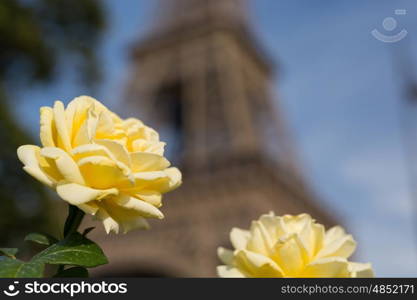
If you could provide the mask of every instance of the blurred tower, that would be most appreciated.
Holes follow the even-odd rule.
[[[250,221],[273,209],[278,214],[309,212],[317,219],[327,224],[332,223],[315,204],[311,193],[302,181],[290,139],[284,126],[283,118],[274,106],[271,94],[271,62],[262,51],[249,28],[246,5],[243,0],[171,0],[160,2],[159,16],[151,32],[134,47],[132,63],[134,67],[128,94],[129,103],[138,111],[138,116],[160,131],[168,143],[168,156],[183,171],[184,183],[178,190],[165,197],[163,211],[166,217],[163,221],[152,222],[152,229],[146,233],[142,231],[131,233],[122,238],[118,237],[99,241],[110,257],[111,265],[100,270],[102,275],[139,275],[213,276],[218,262],[216,251],[217,246],[228,246],[231,227],[249,227]]]

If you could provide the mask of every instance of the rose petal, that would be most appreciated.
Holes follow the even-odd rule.
[[[149,225],[142,215],[137,210],[124,208],[113,201],[115,199],[107,199],[109,200],[104,200],[101,204],[104,209],[108,214],[114,222],[117,222],[118,228],[123,230],[124,233],[134,229],[148,229]]]
[[[106,232],[108,234],[111,232],[113,232],[117,234],[119,233],[119,229],[120,227],[118,223],[111,217],[105,209],[101,208],[97,211],[96,218],[102,221]]]
[[[125,218],[119,221],[121,226],[123,230],[123,233],[127,233],[132,230],[137,229],[145,229],[145,230],[150,228],[149,224],[144,217],[136,217],[134,218]]]
[[[107,111],[102,111],[99,115],[96,131],[96,138],[99,139],[105,139],[110,138],[112,137],[115,130],[114,122],[113,121],[111,112],[106,110]]]
[[[333,238],[329,240],[325,241],[324,247],[319,252],[316,257],[324,257],[337,256],[347,258],[352,255],[356,248],[356,243],[352,236],[349,234],[350,235],[345,235],[338,238]]]
[[[278,265],[272,260],[269,257],[249,251],[243,249],[235,251],[234,262],[235,266],[240,270],[248,274],[252,277],[263,278],[279,278],[284,277],[284,274]]]
[[[182,181],[182,175],[180,171],[177,168],[174,167],[166,169],[163,171],[166,173],[169,178],[169,184],[167,188],[168,189],[161,190],[160,189],[161,193],[166,193],[175,189],[181,185]]]
[[[276,241],[279,237],[286,235],[286,231],[284,222],[282,217],[275,216],[275,215],[272,211],[267,214],[262,215],[259,219],[259,220],[262,224],[264,228],[267,232],[271,239]]]
[[[246,248],[248,241],[250,237],[250,233],[248,230],[244,230],[239,228],[233,228],[230,233],[230,239],[233,246],[237,250]]]
[[[31,145],[22,145],[17,150],[17,154],[19,159],[24,165],[23,169],[29,174],[47,186],[51,187],[57,182],[50,177],[41,169],[37,156],[38,158],[41,149],[37,146]]]
[[[70,132],[68,131],[64,105],[61,101],[55,101],[54,105],[53,110],[54,117],[53,117],[57,132],[58,138],[58,146],[63,148],[67,151],[70,151],[72,147],[71,146]]]
[[[86,213],[86,214],[95,215],[99,209],[99,206],[93,201],[90,202],[82,204],[78,204],[77,207]]]
[[[136,173],[136,172],[151,171],[158,171],[166,169],[170,166],[170,162],[164,157],[160,155],[152,153],[140,152],[135,152],[130,154],[132,165],[132,171]]]
[[[127,130],[128,134],[131,139],[143,139],[154,143],[159,142],[159,134],[153,129],[149,127],[144,125],[141,121],[134,118],[129,118],[124,121],[124,125]]]
[[[313,245],[314,243],[313,251],[310,256],[310,258],[314,257],[324,246],[325,230],[324,226],[321,224],[317,224],[317,223],[312,226],[312,233],[314,236],[314,240]]]
[[[227,265],[231,265],[233,263],[233,259],[234,255],[232,250],[226,249],[222,247],[218,247],[217,252],[217,254],[219,258],[223,263]]]
[[[56,188],[59,196],[64,200],[73,205],[78,205],[87,203],[91,201],[101,200],[109,196],[113,196],[118,195],[118,190],[113,188],[104,190],[95,189],[74,183],[59,183]]]
[[[85,144],[74,148],[71,152],[71,153],[76,161],[80,160],[80,159],[91,156],[103,156],[111,159],[115,159],[114,158],[111,152],[105,147],[100,145],[94,144]]]
[[[95,144],[96,143],[105,147],[112,153],[116,160],[117,160],[129,167],[131,166],[131,162],[129,154],[126,149],[121,143],[111,140],[103,139],[99,139],[101,140],[95,140]]]
[[[166,144],[163,142],[156,142],[150,141],[140,138],[141,139],[136,139],[131,142],[131,148],[132,152],[143,152],[154,153],[159,155],[163,155],[164,151],[164,148]]]
[[[303,269],[305,265],[308,261],[308,253],[303,244],[300,240],[298,234],[292,234],[289,238],[285,239],[280,239],[276,244],[274,248],[273,253],[271,257],[280,267],[284,272],[287,277],[297,277]]]
[[[56,137],[56,129],[53,120],[53,116],[54,114],[52,108],[48,107],[41,107],[40,112],[40,138],[41,142],[44,147],[53,147],[57,146],[55,144],[54,137]]]
[[[287,234],[298,233],[299,233],[304,229],[306,225],[311,224],[312,220],[311,216],[307,214],[301,214],[296,216],[290,215],[284,215],[283,217],[286,228]]]
[[[82,174],[85,179],[87,185],[94,188],[100,189],[104,189],[111,188],[117,186],[117,183],[126,180],[125,170],[113,161],[108,158],[101,156],[89,156],[79,160],[77,163]]]
[[[245,277],[238,269],[234,267],[227,266],[221,265],[223,266],[217,266],[217,273],[219,277],[226,278],[241,278]]]
[[[148,218],[156,218],[160,219],[164,218],[163,214],[162,213],[159,209],[152,205],[146,202],[133,197],[130,197],[126,195],[121,195],[112,199],[113,203],[114,203],[126,209],[133,210],[137,212],[142,216]]]
[[[370,263],[361,263],[349,262],[349,266],[348,267],[350,273],[351,271],[351,277],[364,278],[372,278],[375,276],[371,265]]]
[[[314,224],[314,223],[313,219],[304,217],[303,219],[302,226],[298,233],[299,240],[300,240],[307,252],[306,252],[308,257],[313,257],[313,254],[315,250],[315,237],[313,228]]]
[[[67,106],[65,111],[67,122],[67,126],[73,137],[75,136],[82,124],[85,120],[87,116],[87,112],[91,109],[98,113],[106,109],[102,104],[93,98],[88,96],[80,96],[73,99]]]
[[[325,244],[328,244],[335,240],[345,237],[347,235],[344,229],[340,226],[335,226],[326,231],[325,238]]]
[[[163,171],[155,171],[151,172],[142,172],[133,174],[133,185],[129,178],[121,182],[117,185],[121,190],[125,190],[129,194],[138,193],[143,190],[149,190],[158,191],[161,193],[168,191],[170,187],[170,179],[167,174]]]
[[[315,261],[309,264],[301,275],[300,277],[326,278],[330,278],[349,277],[348,264],[347,260],[343,258],[337,257],[330,257],[328,258],[322,258]]]
[[[86,144],[91,144],[95,135],[97,125],[98,121],[98,116],[97,114],[91,106],[86,113],[86,117],[84,119],[83,117],[83,122],[80,126],[75,133],[75,129],[72,130],[74,131],[73,138],[73,143],[74,147]]]
[[[160,192],[156,191],[141,190],[141,191],[134,194],[132,196],[136,198],[140,199],[149,203],[157,207],[159,207],[161,206],[162,196]]]
[[[270,254],[276,240],[275,238],[271,237],[269,233],[261,221],[252,221],[250,232],[250,237],[247,244],[247,249],[264,255],[268,255]]]
[[[85,184],[84,178],[83,178],[77,165],[71,157],[63,150],[59,148],[47,147],[41,149],[40,153],[43,157],[51,159],[55,162],[57,168],[63,177],[66,181],[81,184]]]

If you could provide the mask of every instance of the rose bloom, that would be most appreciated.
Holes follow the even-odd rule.
[[[65,109],[62,102],[56,101],[53,107],[41,107],[40,112],[40,139],[43,147],[32,145],[20,146],[17,151],[19,159],[24,165],[23,169],[38,180],[57,191],[58,195],[70,204],[76,206],[86,213],[93,215],[103,222],[106,232],[125,232],[137,228],[149,228],[145,218],[163,218],[162,212],[158,209],[161,205],[161,195],[181,185],[181,174],[177,168],[169,168],[170,164],[163,155],[165,143],[160,141],[158,133],[135,118],[123,120],[96,100],[86,96],[74,98]]]
[[[235,251],[218,247],[218,256],[225,265],[217,266],[217,272],[220,277],[344,277],[373,277],[373,272],[370,264],[354,263],[347,260],[355,250],[356,244],[352,236],[345,233],[344,229],[339,226],[334,227],[326,231],[323,225],[317,223],[308,214],[276,216],[272,212],[261,216],[259,220],[253,221],[249,231],[236,228],[231,229],[230,238]]]

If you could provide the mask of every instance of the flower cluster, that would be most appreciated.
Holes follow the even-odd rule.
[[[178,169],[169,167],[170,163],[164,156],[164,143],[160,141],[156,131],[146,126],[139,120],[132,118],[124,120],[91,97],[82,96],[74,99],[65,108],[62,102],[56,101],[53,107],[42,107],[40,111],[40,136],[42,147],[27,144],[18,148],[18,157],[24,165],[25,171],[43,183],[54,189],[62,199],[101,220],[107,232],[125,232],[137,228],[148,228],[147,218],[164,218],[160,210],[162,194],[174,189],[181,184],[181,174]]]
[[[217,270],[220,277],[373,277],[373,272],[370,264],[358,263],[347,261],[356,248],[356,243],[351,235],[346,234],[342,227],[337,226],[325,231],[324,226],[315,222],[309,214],[276,216],[272,212],[261,216],[259,220],[253,221],[250,230],[245,230],[236,228],[232,229],[230,236],[234,251],[222,248],[218,248],[218,256],[225,265],[218,266]]]

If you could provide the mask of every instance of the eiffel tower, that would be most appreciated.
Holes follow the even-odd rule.
[[[272,210],[277,214],[309,212],[318,220],[328,225],[333,223],[317,204],[314,195],[303,180],[294,147],[281,112],[275,104],[272,90],[273,62],[261,48],[250,28],[247,3],[242,0],[170,0],[160,2],[157,16],[151,30],[134,47],[132,53],[132,71],[128,89],[128,98],[131,115],[136,115],[158,130],[168,143],[167,153],[175,165],[179,166],[184,176],[184,185],[165,197],[163,209],[165,220],[150,223],[152,227],[148,232],[138,231],[123,236],[105,237],[98,241],[109,257],[111,264],[98,269],[98,275],[109,276],[215,276],[215,267],[219,262],[215,253],[218,246],[229,246],[229,233],[232,227],[248,228],[251,221]]]

